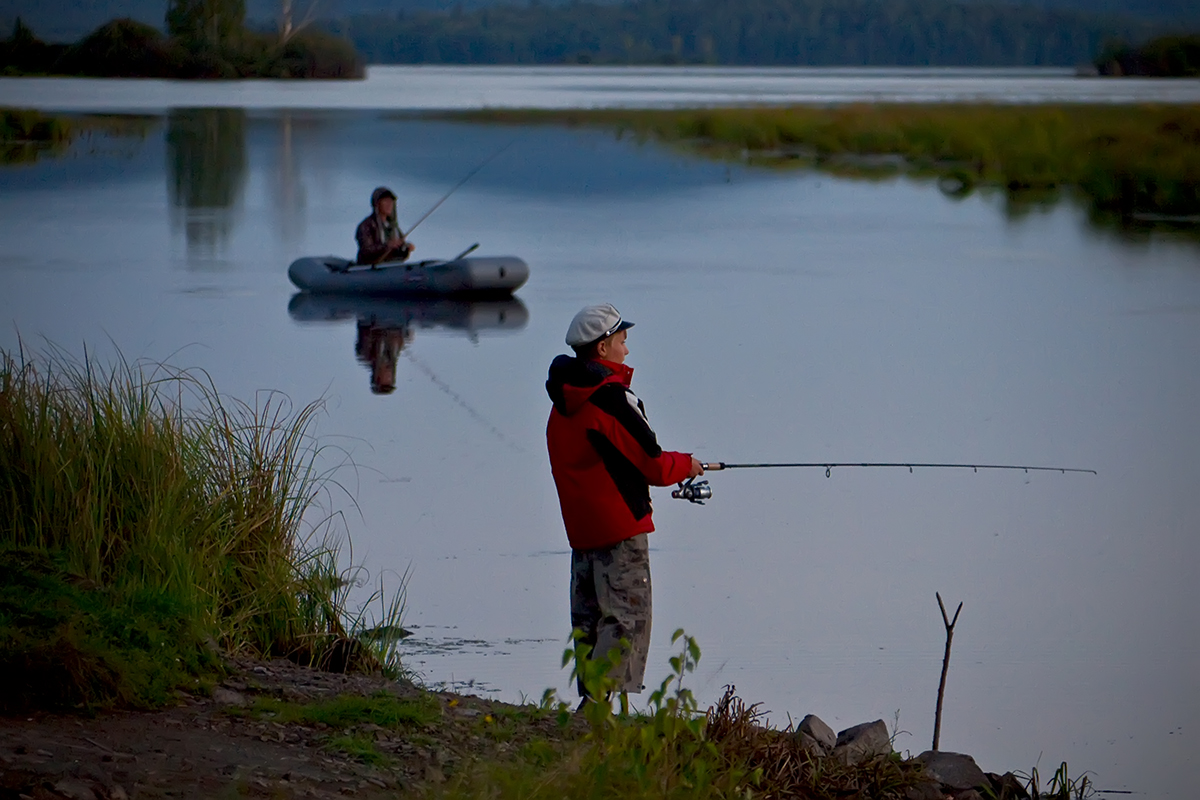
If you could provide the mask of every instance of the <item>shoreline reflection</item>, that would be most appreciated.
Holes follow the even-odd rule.
[[[412,344],[416,329],[441,329],[461,333],[474,343],[482,336],[518,331],[526,327],[530,314],[518,298],[484,300],[395,298],[372,296],[327,295],[298,292],[289,301],[288,312],[293,321],[302,324],[322,324],[356,320],[355,358],[370,371],[369,385],[373,394],[391,394],[396,388],[397,361],[404,348]]]

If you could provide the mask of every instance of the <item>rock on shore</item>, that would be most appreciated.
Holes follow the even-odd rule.
[[[908,800],[981,800],[992,797],[1002,800],[1029,800],[1029,795],[1018,778],[1010,771],[1004,774],[984,773],[971,755],[931,750],[917,756],[911,760],[921,765],[928,782],[907,790]],[[873,759],[890,757],[894,754],[890,736],[883,719],[852,726],[834,735],[832,729],[816,715],[808,714],[802,720],[793,733],[805,751],[816,757],[831,757],[846,765],[862,764]]]

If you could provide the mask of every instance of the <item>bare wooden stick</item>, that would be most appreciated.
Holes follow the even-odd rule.
[[[952,621],[948,616],[940,594],[935,592],[946,631],[946,642],[937,699],[932,747],[932,751],[938,751],[939,745],[944,693],[950,657],[951,647],[954,629],[963,605],[960,601]]]

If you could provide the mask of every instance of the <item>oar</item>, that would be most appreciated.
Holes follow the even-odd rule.
[[[479,243],[473,243],[470,247],[463,251],[452,259],[450,261],[457,261],[462,259],[480,247]]]

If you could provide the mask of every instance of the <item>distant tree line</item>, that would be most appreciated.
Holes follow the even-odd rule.
[[[42,41],[18,18],[9,39],[0,40],[0,74],[11,75],[45,74],[106,77],[217,78],[267,77],[280,78],[362,78],[362,63],[351,42],[318,29],[306,29],[289,36],[251,31],[245,27],[245,0],[170,0],[166,14],[167,35],[150,25],[130,19],[119,19],[106,23],[74,44],[51,44]]]
[[[1148,20],[1153,20],[1171,25],[1195,26],[1200,23],[1200,5],[1193,0],[961,0],[961,2],[980,3],[1004,2],[1010,5],[1020,5],[1047,10],[1071,10]]]
[[[564,5],[495,6],[471,11],[425,12],[357,16],[323,23],[327,30],[347,37],[370,63],[542,64],[553,63],[673,63],[748,65],[905,65],[986,66],[1071,65],[1091,63],[1106,41],[1143,41],[1154,31],[1149,23],[1068,11],[1047,10],[999,3],[960,3],[947,0],[628,0],[617,5],[581,2]]]
[[[69,42],[78,40],[105,22],[118,17],[131,18],[165,30],[164,13],[168,0],[0,0],[0,32],[6,33],[19,16],[47,41]],[[1042,10],[1075,11],[1145,20],[1192,30],[1200,29],[1200,3],[1195,0],[958,0],[967,5],[1019,5]],[[563,6],[579,0],[316,0],[315,9],[318,14],[332,19],[375,14],[413,13],[419,11],[448,11],[457,6],[469,12],[488,6],[527,6],[536,1],[545,6]],[[272,26],[281,15],[281,0],[245,0],[246,18],[252,27]],[[299,15],[307,12],[312,0],[295,0]],[[589,0],[609,5],[618,5],[622,0]]]
[[[1134,47],[1123,44],[1113,44],[1106,48],[1095,61],[1099,74],[1117,76],[1124,75],[1162,77],[1200,77],[1200,35],[1186,36],[1166,36],[1155,39],[1140,47]]]

